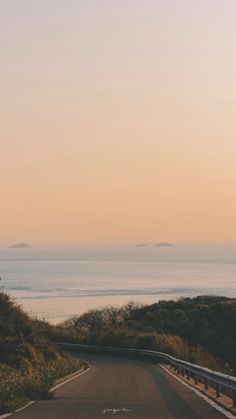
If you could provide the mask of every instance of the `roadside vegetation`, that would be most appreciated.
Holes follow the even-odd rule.
[[[150,305],[138,305],[132,302],[121,308],[111,307],[90,310],[83,315],[74,317],[57,326],[52,326],[45,322],[37,321],[37,326],[43,335],[55,341],[63,341],[95,345],[131,347],[156,350],[168,353],[176,357],[216,370],[231,374],[236,374],[236,299],[213,296],[201,296],[194,298],[182,298],[176,301],[163,301]]]
[[[0,413],[5,413],[16,409],[31,400],[50,398],[50,389],[56,379],[71,373],[83,367],[82,362],[77,358],[71,357],[62,351],[55,345],[51,343],[44,337],[38,333],[35,323],[6,293],[0,291]]]
[[[176,301],[163,301],[150,305],[140,305],[132,302],[122,307],[107,306],[100,309],[92,309],[80,316],[76,316],[58,325],[53,325],[45,321],[30,318],[6,293],[0,291],[0,413],[11,411],[31,400],[50,398],[50,389],[56,379],[79,369],[83,366],[80,360],[69,355],[60,350],[54,342],[67,342],[106,346],[128,347],[157,350],[191,362],[233,375],[236,373],[236,299],[212,296],[201,296],[194,298],[183,298]]]

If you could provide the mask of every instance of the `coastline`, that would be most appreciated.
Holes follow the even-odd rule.
[[[66,299],[60,297],[44,299],[32,299],[16,300],[17,303],[31,316],[46,320],[53,324],[59,323],[74,315],[82,314],[90,309],[108,305],[122,306],[132,300],[138,303],[151,304],[159,301],[164,297],[158,298],[157,296],[145,295],[137,296],[124,296],[86,297],[80,298],[78,297]]]

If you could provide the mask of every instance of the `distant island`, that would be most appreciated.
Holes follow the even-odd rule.
[[[174,245],[170,243],[166,242],[161,242],[157,244],[156,243],[155,247],[174,247]]]
[[[161,242],[156,244],[150,243],[142,243],[136,244],[137,249],[138,248],[141,248],[149,246],[160,247],[167,248],[174,247],[174,244],[166,242]]]
[[[31,246],[29,244],[25,243],[17,243],[11,246],[9,246],[9,248],[14,249],[22,249],[31,248]]]

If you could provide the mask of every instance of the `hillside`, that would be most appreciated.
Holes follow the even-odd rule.
[[[236,300],[224,297],[208,296],[201,296],[194,298],[183,298],[177,301],[163,301],[150,305],[138,305],[131,303],[121,308],[111,307],[90,311],[80,316],[74,317],[58,326],[51,326],[39,322],[38,326],[43,334],[54,339],[92,344],[107,345],[153,349],[166,352],[180,358],[217,370],[232,374],[236,373],[236,362],[235,358],[236,348]]]
[[[192,345],[200,345],[207,350],[217,358],[223,362],[229,363],[236,372],[236,361],[235,357],[236,349],[236,299],[232,299],[224,297],[210,296],[201,296],[194,298],[184,298],[177,301],[165,301],[135,310],[130,321],[132,326],[138,326],[141,320],[143,328],[162,333],[176,334]]]
[[[120,308],[110,306],[99,309],[92,309],[80,316],[76,316],[59,325],[55,326],[43,321],[32,319],[24,313],[18,305],[13,302],[7,294],[0,292],[0,413],[12,410],[28,400],[50,397],[50,389],[54,380],[80,368],[81,364],[78,358],[72,358],[61,351],[49,341],[63,341],[97,345],[131,347],[158,350],[172,355],[213,369],[235,375],[236,369],[235,355],[236,351],[236,300],[224,297],[208,296],[202,296],[194,298],[183,298],[177,301],[163,301],[150,305],[139,305],[132,302]]]
[[[33,320],[23,312],[19,306],[13,302],[7,294],[0,292],[0,413],[11,411],[25,403],[25,401],[51,397],[49,391],[55,379],[63,376],[79,369],[82,365],[78,358],[71,358],[46,339],[41,336],[39,336]]]

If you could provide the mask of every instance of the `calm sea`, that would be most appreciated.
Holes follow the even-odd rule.
[[[88,309],[106,304],[122,304],[132,300],[139,302],[150,303],[161,299],[178,298],[182,296],[195,296],[203,294],[210,294],[236,297],[236,245],[226,246],[176,246],[172,248],[138,247],[133,246],[122,248],[115,247],[99,248],[64,248],[0,249],[0,272],[2,286],[31,314],[56,322],[64,319],[71,315],[80,313]]]

